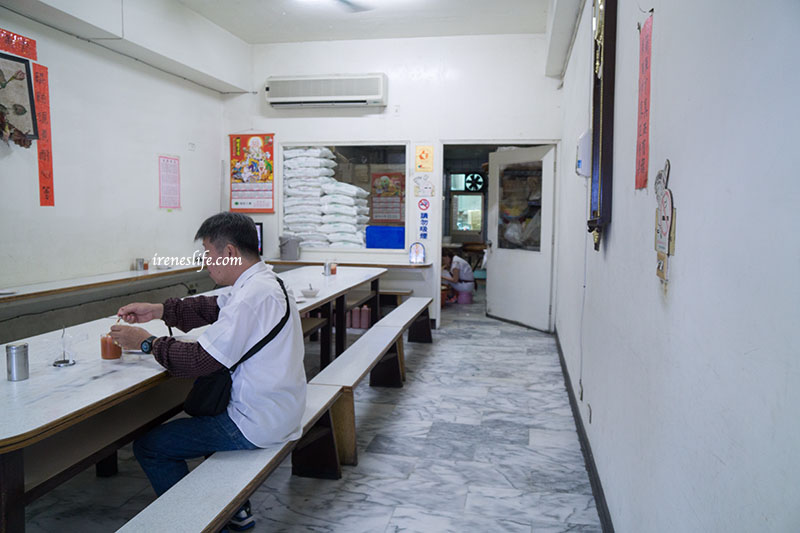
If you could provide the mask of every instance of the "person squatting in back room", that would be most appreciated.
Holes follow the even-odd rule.
[[[448,249],[442,249],[442,280],[444,284],[448,285],[448,294],[446,303],[457,303],[457,292],[472,292],[474,289],[474,275],[472,269],[467,261],[454,254],[452,250]]]

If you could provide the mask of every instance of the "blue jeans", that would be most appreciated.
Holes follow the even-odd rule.
[[[162,494],[188,474],[189,470],[185,460],[209,455],[216,451],[222,451],[246,449],[257,449],[255,445],[248,441],[226,413],[215,416],[183,418],[166,423],[152,430],[133,442],[133,452],[158,496]]]

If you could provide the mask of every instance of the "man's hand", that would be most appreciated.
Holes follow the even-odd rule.
[[[151,336],[149,332],[143,328],[137,327],[118,325],[112,325],[110,335],[114,340],[118,344],[124,349],[129,350],[140,350],[142,342]],[[154,305],[152,304],[131,304],[134,305]]]
[[[121,307],[118,311],[117,316],[129,323],[143,323],[162,318],[164,309],[163,304],[141,303],[132,303]]]

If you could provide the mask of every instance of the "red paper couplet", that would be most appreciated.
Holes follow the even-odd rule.
[[[649,121],[650,97],[652,28],[653,17],[652,14],[643,25],[640,35],[640,62],[638,108],[637,141],[635,185],[635,189],[641,189],[647,186],[649,158]]]
[[[0,50],[19,56],[33,60],[37,60],[36,40],[22,36],[10,31],[0,28]]]
[[[33,63],[34,89],[39,138],[37,142],[38,156],[40,206],[54,206],[53,168],[52,161],[49,97],[48,69],[41,65]]]

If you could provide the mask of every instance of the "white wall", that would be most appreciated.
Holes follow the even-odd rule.
[[[585,397],[579,404],[616,531],[796,531],[800,525],[800,461],[796,458],[800,443],[800,346],[795,330],[800,322],[800,240],[795,222],[800,190],[794,159],[800,110],[795,99],[800,80],[799,32],[800,4],[792,0],[758,3],[649,1],[621,0],[618,22],[613,207],[613,220],[600,253],[585,239],[586,185],[574,173],[574,140],[589,123],[591,3],[587,2],[564,84],[564,145],[559,196],[559,244],[556,324],[576,394],[581,378]],[[645,191],[634,191],[638,62],[638,23],[654,7],[649,185]],[[655,275],[653,179],[668,157],[672,163],[670,183],[676,208],[676,255],[671,259],[669,286],[664,290]],[[584,317],[580,319],[585,255],[587,276]]]
[[[438,184],[432,214],[434,226],[428,246],[430,259],[438,270],[441,238],[442,142],[502,142],[551,140],[560,138],[561,118],[561,98],[557,81],[544,77],[545,45],[544,35],[504,35],[497,36],[453,37],[319,42],[260,45],[254,48],[254,78],[260,94],[229,98],[225,110],[226,133],[240,133],[252,129],[276,134],[276,144],[410,143],[408,180],[412,179],[413,147],[419,143],[435,146],[434,182]],[[384,72],[388,75],[389,101],[387,108],[315,110],[274,110],[265,101],[263,88],[268,76]],[[304,250],[300,259],[316,259],[328,255],[357,260],[378,260],[375,252],[341,253],[315,253]],[[264,222],[266,235],[276,239],[278,234],[278,214],[253,217]],[[413,187],[407,183],[407,221],[417,216],[414,210]],[[406,251],[380,255],[380,260],[407,263]],[[438,299],[438,277],[430,277],[429,291]],[[265,248],[265,256],[278,255],[277,243]],[[280,188],[281,164],[276,161],[276,179]],[[276,211],[282,209],[279,199]]]
[[[128,270],[134,257],[190,254],[195,248],[192,238],[202,219],[218,211],[221,173],[222,100],[218,94],[18,16],[0,7],[0,27],[38,40],[39,62],[49,68],[55,199],[55,207],[39,207],[36,142],[30,149],[0,143],[0,273],[0,287]],[[181,209],[170,212],[158,208],[157,156],[162,153],[181,156]]]

